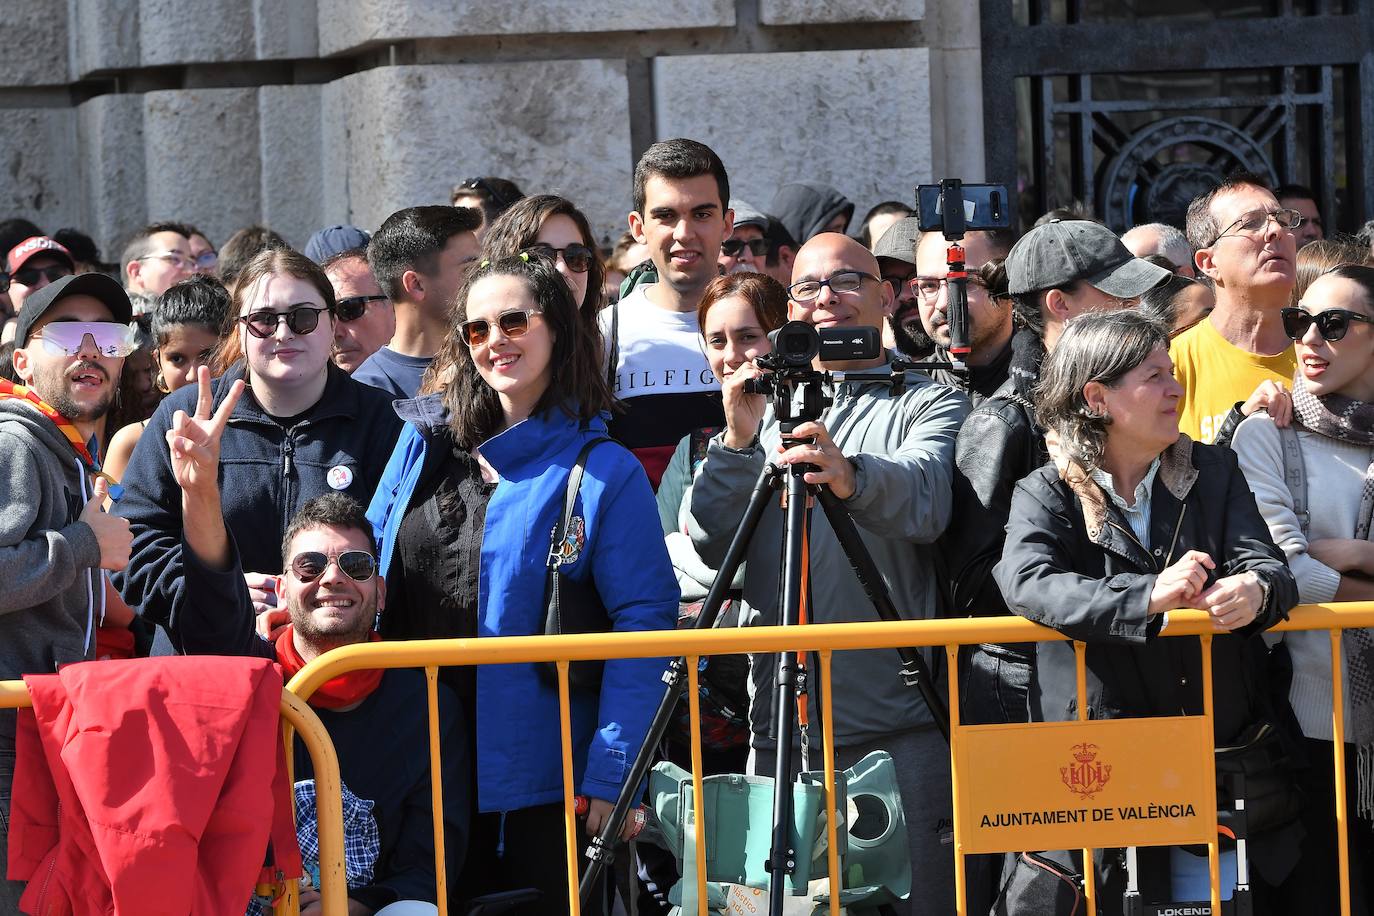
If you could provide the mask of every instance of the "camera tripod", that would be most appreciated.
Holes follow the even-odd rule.
[[[807,484],[803,476],[815,466],[798,464],[782,467],[766,464],[753,488],[743,516],[693,627],[708,628],[715,624],[734,578],[774,492],[784,493],[783,573],[781,579],[780,624],[797,626],[805,597],[805,560],[812,496],[818,501],[865,592],[884,622],[902,620],[878,569],[841,500],[827,486]],[[796,712],[795,698],[801,665],[797,651],[778,654],[774,701],[777,739],[771,850],[767,866],[770,876],[770,912],[781,914],[787,875],[796,870],[798,851],[790,848],[792,736]],[[591,863],[580,882],[582,902],[589,903],[603,869],[612,862],[615,842],[653,761],[655,751],[687,686],[686,657],[672,660],[663,677],[667,688],[607,822],[586,850]],[[950,737],[948,708],[934,686],[924,660],[915,648],[898,649],[902,664],[898,672],[906,683],[918,689],[946,740]],[[790,416],[790,401],[780,394],[775,399],[785,442],[790,440],[789,433],[799,424],[819,417],[823,397],[805,397],[801,417]],[[848,379],[888,380],[888,374],[845,373]],[[809,373],[799,384],[819,386],[821,373]]]

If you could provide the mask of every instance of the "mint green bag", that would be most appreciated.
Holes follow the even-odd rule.
[[[909,855],[904,818],[892,758],[882,751],[871,753],[849,770],[835,773],[840,812],[849,812],[852,804],[858,815],[853,826],[841,819],[837,834],[843,886],[841,905],[867,908],[907,897],[910,891]],[[703,784],[707,860],[708,906],[713,912],[724,908],[724,883],[761,889],[768,889],[767,863],[772,833],[773,778],[729,774],[705,777]],[[667,845],[677,859],[682,879],[670,892],[670,902],[681,905],[684,913],[696,913],[697,862],[691,774],[668,761],[654,767],[649,780],[650,801]],[[793,783],[793,819],[790,840],[798,855],[797,870],[787,878],[787,895],[806,896],[811,881],[828,875],[823,771],[807,771]]]

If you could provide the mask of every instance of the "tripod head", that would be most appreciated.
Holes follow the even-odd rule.
[[[769,354],[756,358],[755,363],[764,373],[746,382],[745,392],[770,397],[784,438],[798,425],[818,420],[833,401],[828,391],[839,374],[814,369],[813,364],[818,357],[823,361],[847,361],[875,359],[882,354],[881,338],[877,328],[867,327],[817,329],[807,322],[793,320],[768,334],[774,349]],[[885,380],[887,374],[877,373]]]

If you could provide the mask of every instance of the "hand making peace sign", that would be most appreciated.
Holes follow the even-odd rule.
[[[216,489],[221,437],[228,420],[246,386],[241,379],[235,381],[217,410],[212,411],[212,397],[209,368],[202,366],[197,369],[198,397],[195,416],[188,416],[185,411],[176,411],[166,437],[169,447],[173,474],[179,486],[188,494],[201,494]]]

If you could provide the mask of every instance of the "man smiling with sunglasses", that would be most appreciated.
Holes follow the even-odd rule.
[[[1195,250],[1195,267],[1213,283],[1217,306],[1208,316],[1174,339],[1170,349],[1176,376],[1186,391],[1180,409],[1180,428],[1186,435],[1208,444],[1228,437],[1226,418],[1235,405],[1247,416],[1262,405],[1257,391],[1266,382],[1285,386],[1295,374],[1295,353],[1282,325],[1280,312],[1289,302],[1295,281],[1297,244],[1294,231],[1303,221],[1298,211],[1284,208],[1260,177],[1237,173],[1189,204],[1186,234]]]
[[[102,503],[113,489],[99,473],[99,451],[95,438],[111,402],[125,356],[131,351],[129,300],[117,282],[101,274],[62,277],[28,297],[18,317],[14,366],[24,384],[0,383],[0,486],[5,494],[0,514],[0,680],[53,672],[60,665],[94,658],[96,626],[105,618],[106,584],[101,570],[120,570],[129,562],[131,531],[127,521],[104,513]],[[14,753],[14,713],[0,714],[0,811],[8,811]],[[0,881],[0,912],[17,912],[22,883]],[[4,856],[8,838],[4,821],[0,817],[0,857]]]
[[[400,900],[436,902],[429,768],[426,682],[422,672],[404,669],[372,669],[345,674],[325,684],[309,698],[337,750],[342,780],[352,794],[372,803],[380,847],[370,884],[349,888],[350,913],[369,913]],[[386,582],[377,572],[376,541],[361,504],[343,493],[327,493],[307,501],[289,521],[281,545],[284,572],[276,580],[276,596],[290,621],[271,642],[258,637],[252,612],[243,602],[229,619],[204,603],[189,605],[173,624],[178,642],[188,654],[236,654],[271,658],[281,664],[288,678],[329,649],[379,640],[373,624],[385,608]],[[446,685],[438,685],[447,871],[458,875],[466,851],[469,814],[469,747],[460,704]],[[311,777],[311,761],[298,742],[295,755],[295,779]],[[301,899],[302,914],[318,914],[318,894],[306,890]],[[376,754],[379,739],[397,752]]]

